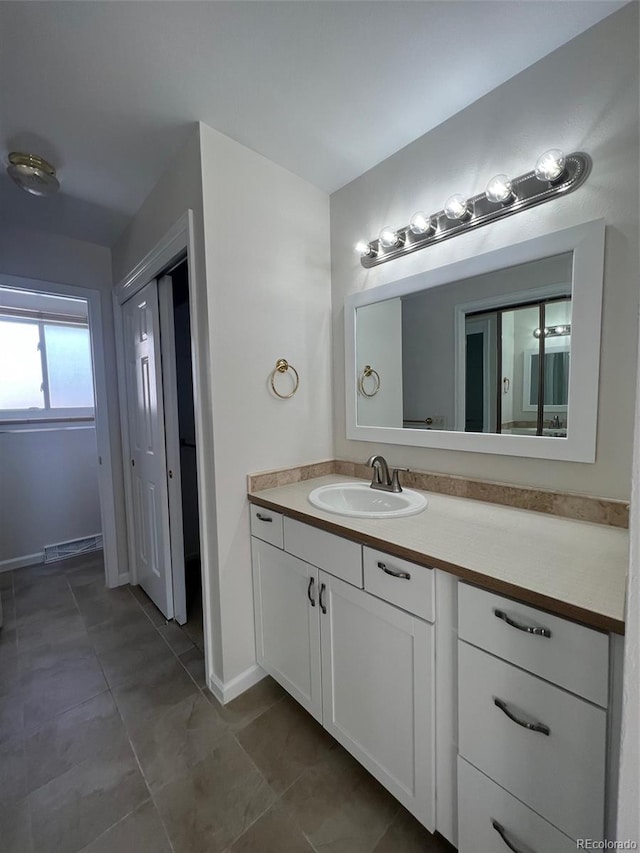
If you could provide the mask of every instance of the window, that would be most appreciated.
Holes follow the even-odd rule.
[[[0,315],[0,419],[63,418],[94,417],[93,377],[89,328],[83,321],[42,320]]]

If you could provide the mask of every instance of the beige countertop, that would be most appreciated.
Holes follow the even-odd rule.
[[[427,509],[417,515],[393,519],[352,518],[318,510],[308,500],[309,491],[318,486],[339,482],[364,482],[340,475],[332,475],[248,494],[250,501],[326,530],[420,564],[444,569],[486,588],[503,593],[602,630],[624,633],[624,613],[628,550],[627,530],[429,492],[423,492],[428,501]]]

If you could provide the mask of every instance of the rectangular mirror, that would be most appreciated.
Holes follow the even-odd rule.
[[[594,462],[596,433],[604,223],[599,220],[505,248],[347,297],[345,304],[347,368],[347,434],[349,438],[422,446]]]

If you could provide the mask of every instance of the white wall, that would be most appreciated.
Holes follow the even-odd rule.
[[[330,353],[329,196],[279,166],[208,127],[202,125],[202,155],[208,306],[210,323],[217,504],[219,588],[222,623],[223,670],[217,676],[227,682],[255,664],[255,650],[246,473],[315,461],[333,456]],[[286,358],[300,373],[300,388],[290,400],[275,399],[269,388],[269,375],[280,357]]]
[[[361,461],[377,449],[387,455],[392,464],[500,481],[581,492],[624,499],[629,496],[635,378],[634,344],[637,338],[638,274],[638,6],[632,3],[518,75],[334,194],[331,199],[333,329],[334,333],[334,428],[336,456]],[[607,222],[597,458],[595,464],[581,464],[374,444],[347,440],[345,435],[343,301],[346,294],[376,286],[519,241],[600,217]],[[437,211],[451,192],[479,193],[495,173],[521,174],[531,168],[539,153],[551,147],[588,152],[593,160],[593,171],[584,185],[572,194],[367,271],[362,268],[352,248],[358,239],[372,239],[384,224],[404,225],[415,210]],[[616,412],[615,424],[611,424],[610,412]]]
[[[12,471],[16,477],[20,469],[30,470],[30,458],[54,456],[59,452],[68,462],[71,458],[68,447],[76,446],[73,468],[68,471],[66,480],[50,477],[48,491],[42,492],[42,481],[36,476],[29,482],[33,492],[34,512],[24,514],[20,531],[2,539],[5,547],[13,550],[0,550],[0,561],[18,558],[15,548],[26,549],[25,555],[36,553],[46,544],[95,533],[100,530],[95,441],[94,430],[69,432],[65,437],[60,431],[30,433],[19,440],[13,435],[1,435],[0,452],[10,457],[13,451],[26,455],[17,457],[23,466],[0,462],[1,475],[0,488],[4,499],[14,493],[23,494],[24,484],[11,479],[6,472]],[[123,477],[122,472],[112,307],[111,302],[111,254],[109,249],[93,244],[28,229],[5,227],[0,232],[0,274],[28,279],[30,289],[48,291],[50,283],[100,290],[109,419],[109,439],[114,468],[114,504],[117,520],[122,531],[124,522]],[[43,528],[38,519],[45,497],[51,510],[51,520],[63,507],[76,505],[72,493],[85,495],[87,503],[73,527],[68,522],[60,523],[59,534],[53,526]],[[116,544],[118,564],[123,572],[127,571],[126,541],[121,535]],[[3,527],[8,516],[2,514]]]
[[[0,569],[40,561],[45,546],[75,539],[101,532],[95,429],[87,426],[79,427],[20,430],[0,426]]]

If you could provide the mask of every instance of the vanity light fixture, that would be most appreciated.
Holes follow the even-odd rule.
[[[415,235],[432,234],[436,229],[436,223],[434,222],[434,218],[422,211],[415,212],[409,221],[409,230]]]
[[[404,244],[405,236],[389,226],[385,226],[381,231],[378,240],[380,246],[384,249],[393,249],[403,245]]]
[[[571,326],[569,323],[564,325],[559,325],[547,327],[544,327],[544,338],[553,337],[566,336],[571,334]],[[540,328],[536,328],[533,333],[533,335],[537,340],[542,336],[542,331]]]
[[[535,175],[538,180],[552,183],[558,180],[562,177],[565,170],[566,159],[564,153],[558,149],[550,149],[542,154],[538,159],[535,166]]]
[[[491,203],[508,204],[515,200],[516,196],[513,190],[513,185],[511,180],[506,174],[500,174],[493,177],[487,185],[485,192],[486,197]]]
[[[355,245],[355,251],[362,256],[375,256],[377,253],[371,244],[363,240],[359,240]]]
[[[430,214],[420,211],[414,214],[407,226],[397,229],[385,225],[376,241],[359,241],[356,247],[363,267],[368,268],[396,258],[526,209],[577,189],[588,177],[591,167],[591,158],[585,152],[575,152],[566,156],[558,149],[549,149],[538,158],[533,170],[514,178],[501,174],[494,176],[487,185],[484,193],[469,197],[456,194],[449,197],[443,210]]]
[[[462,222],[471,218],[473,212],[467,200],[461,194],[454,194],[448,198],[444,206],[444,211],[445,215],[449,220]]]

